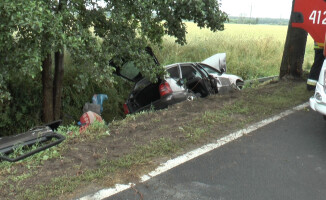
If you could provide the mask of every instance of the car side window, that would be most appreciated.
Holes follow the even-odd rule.
[[[209,75],[209,74],[201,65],[197,65],[197,69],[199,69],[207,78]]]
[[[179,79],[180,78],[179,74],[179,70],[178,67],[172,67],[167,70],[167,71],[169,74],[171,78],[175,79]]]
[[[183,79],[189,80],[195,77],[197,77],[202,78],[202,77],[199,71],[198,71],[194,68],[191,66],[181,66],[182,76]]]

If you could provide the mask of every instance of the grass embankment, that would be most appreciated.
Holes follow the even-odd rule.
[[[87,132],[80,134],[75,126],[66,127],[59,131],[68,138],[61,144],[17,163],[0,162],[0,175],[1,199],[70,199],[106,187],[110,187],[117,183],[126,183],[137,180],[139,176],[153,170],[160,162],[176,156],[203,144],[214,141],[219,138],[236,130],[244,128],[253,123],[281,112],[292,107],[307,101],[313,92],[306,92],[304,81],[301,82],[283,82],[271,83],[246,89],[240,92],[236,92],[226,95],[217,95],[202,99],[198,99],[192,102],[185,102],[175,105],[168,109],[154,112],[153,111],[130,115],[124,120],[112,122],[108,127],[98,123],[89,128]]]

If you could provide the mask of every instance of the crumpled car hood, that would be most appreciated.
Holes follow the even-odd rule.
[[[226,53],[220,53],[216,54],[208,58],[201,62],[204,64],[206,64],[220,71],[222,71],[226,72]]]

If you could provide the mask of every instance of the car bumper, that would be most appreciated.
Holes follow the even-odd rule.
[[[323,86],[321,84],[317,83],[315,92],[314,96],[310,98],[309,103],[310,103],[310,107],[314,110],[324,115],[326,115],[326,95]]]
[[[154,107],[158,109],[162,109],[174,104],[184,101],[188,100],[192,100],[193,99],[193,95],[187,92],[182,92],[178,93],[175,93],[162,98],[156,102],[152,104],[155,106]]]
[[[192,93],[186,92],[175,92],[173,93],[160,98],[159,100],[155,101],[150,104],[138,109],[131,113],[139,112],[145,110],[155,109],[155,110],[167,108],[168,106],[181,102],[188,100],[193,100],[194,97]]]

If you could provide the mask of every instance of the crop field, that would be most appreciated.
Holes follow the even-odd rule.
[[[278,75],[282,57],[287,30],[287,26],[265,25],[253,25],[231,24],[225,24],[225,29],[226,30],[214,33],[208,29],[199,29],[194,23],[188,22],[187,25],[187,45],[182,46],[175,43],[173,37],[164,37],[163,49],[155,48],[154,50],[162,64],[169,64],[178,62],[195,61],[201,61],[210,56],[216,53],[227,52],[227,69],[228,73],[232,73],[240,76],[246,79],[250,79],[267,76]],[[307,43],[304,70],[309,70],[313,61],[313,41],[310,36]]]

